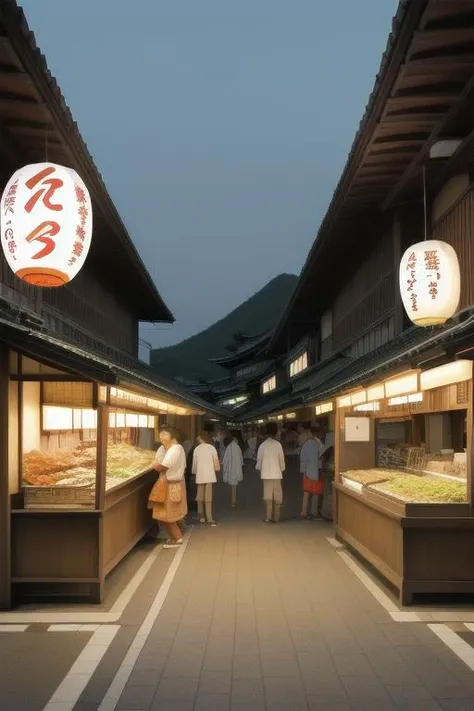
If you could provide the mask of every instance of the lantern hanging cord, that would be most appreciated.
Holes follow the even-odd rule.
[[[427,202],[426,179],[426,166],[424,163],[423,168],[423,198],[424,220],[424,240],[426,241],[428,238],[427,210]]]
[[[49,138],[50,122],[48,118],[47,127],[46,125],[45,144],[45,162],[48,163],[48,156],[49,142]]]

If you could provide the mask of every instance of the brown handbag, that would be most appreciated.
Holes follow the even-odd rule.
[[[172,503],[180,503],[182,496],[182,491],[181,482],[168,483],[169,489],[169,498]]]
[[[166,477],[161,474],[158,479],[154,485],[150,493],[149,498],[149,502],[151,505],[160,504],[164,503],[167,493],[168,487],[168,483]]]

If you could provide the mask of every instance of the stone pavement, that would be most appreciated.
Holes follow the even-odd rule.
[[[285,520],[279,525],[263,525],[259,481],[254,472],[248,471],[239,492],[239,508],[231,513],[228,488],[218,484],[217,507],[218,528],[195,525],[184,552],[163,551],[136,593],[131,607],[119,622],[120,629],[104,657],[92,673],[76,704],[58,703],[46,707],[44,690],[38,704],[25,698],[25,706],[15,705],[14,697],[7,698],[0,682],[0,708],[30,711],[150,711],[358,711],[474,711],[474,674],[424,622],[395,622],[327,541],[332,535],[331,523],[297,521],[299,498],[298,474],[292,469],[285,483]],[[59,664],[62,677],[80,650],[77,646],[78,633],[71,632],[57,651],[38,642],[34,653],[48,655],[51,669]],[[1,667],[7,660],[13,673],[15,660],[27,647],[12,646],[13,661],[4,652],[6,634],[0,636]],[[147,630],[140,626],[158,600],[162,608]],[[115,697],[108,690],[117,672],[127,683]],[[42,658],[31,675],[47,674],[47,657]],[[165,596],[166,576],[174,565],[176,574]],[[138,643],[140,652],[133,662],[127,657]],[[456,638],[471,643],[469,631]]]
[[[262,524],[257,506],[260,488],[254,473],[248,472],[244,489],[245,509],[222,516],[220,528],[196,527],[168,596],[117,705],[119,711],[227,711],[301,711],[398,710],[407,711],[466,711],[474,708],[474,674],[448,650],[425,624],[395,623],[346,566],[326,539],[332,532],[331,524],[288,521],[276,526]],[[287,483],[287,517],[297,513],[296,488]],[[76,711],[90,711],[79,705]]]

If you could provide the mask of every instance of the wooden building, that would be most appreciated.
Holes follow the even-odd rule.
[[[337,535],[373,566],[399,591],[401,600],[408,604],[416,593],[474,592],[474,567],[468,553],[474,543],[472,415],[472,371],[469,364],[474,352],[474,143],[472,121],[474,102],[474,4],[469,0],[403,0],[399,5],[374,87],[342,175],[292,297],[261,358],[273,360],[274,370],[264,375],[276,378],[271,398],[265,393],[239,416],[248,421],[283,414],[290,407],[299,411],[311,406],[311,419],[332,413],[335,425],[336,475],[335,520]],[[444,326],[425,329],[410,325],[400,298],[399,267],[404,250],[428,236],[454,246],[461,266],[462,297],[456,316]],[[399,472],[392,483],[386,475],[389,468]],[[423,174],[426,178],[426,211]]]
[[[209,405],[193,393],[160,377],[138,359],[138,330],[140,321],[173,322],[173,317],[155,287],[120,218],[55,81],[50,74],[22,12],[13,0],[6,0],[0,8],[0,183],[4,186],[14,171],[23,165],[48,160],[76,169],[87,185],[94,205],[94,237],[85,267],[69,285],[55,289],[36,289],[15,278],[1,254],[0,258],[0,608],[29,596],[79,594],[102,600],[105,577],[151,526],[151,513],[147,509],[147,496],[155,477],[150,467],[159,427],[165,419],[183,429],[187,437],[193,438]]]

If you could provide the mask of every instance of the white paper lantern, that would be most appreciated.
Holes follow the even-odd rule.
[[[5,188],[1,203],[1,235],[3,251],[8,264],[17,277],[30,284],[40,287],[59,287],[71,281],[84,265],[90,246],[92,234],[92,206],[89,193],[83,181],[74,170],[51,163],[38,163],[25,166],[14,173]]]
[[[403,255],[400,266],[400,290],[403,303],[408,316],[413,323],[419,326],[427,326],[442,325],[456,313],[460,298],[460,273],[458,259],[454,248],[445,242],[434,240],[428,240],[411,246]]]

